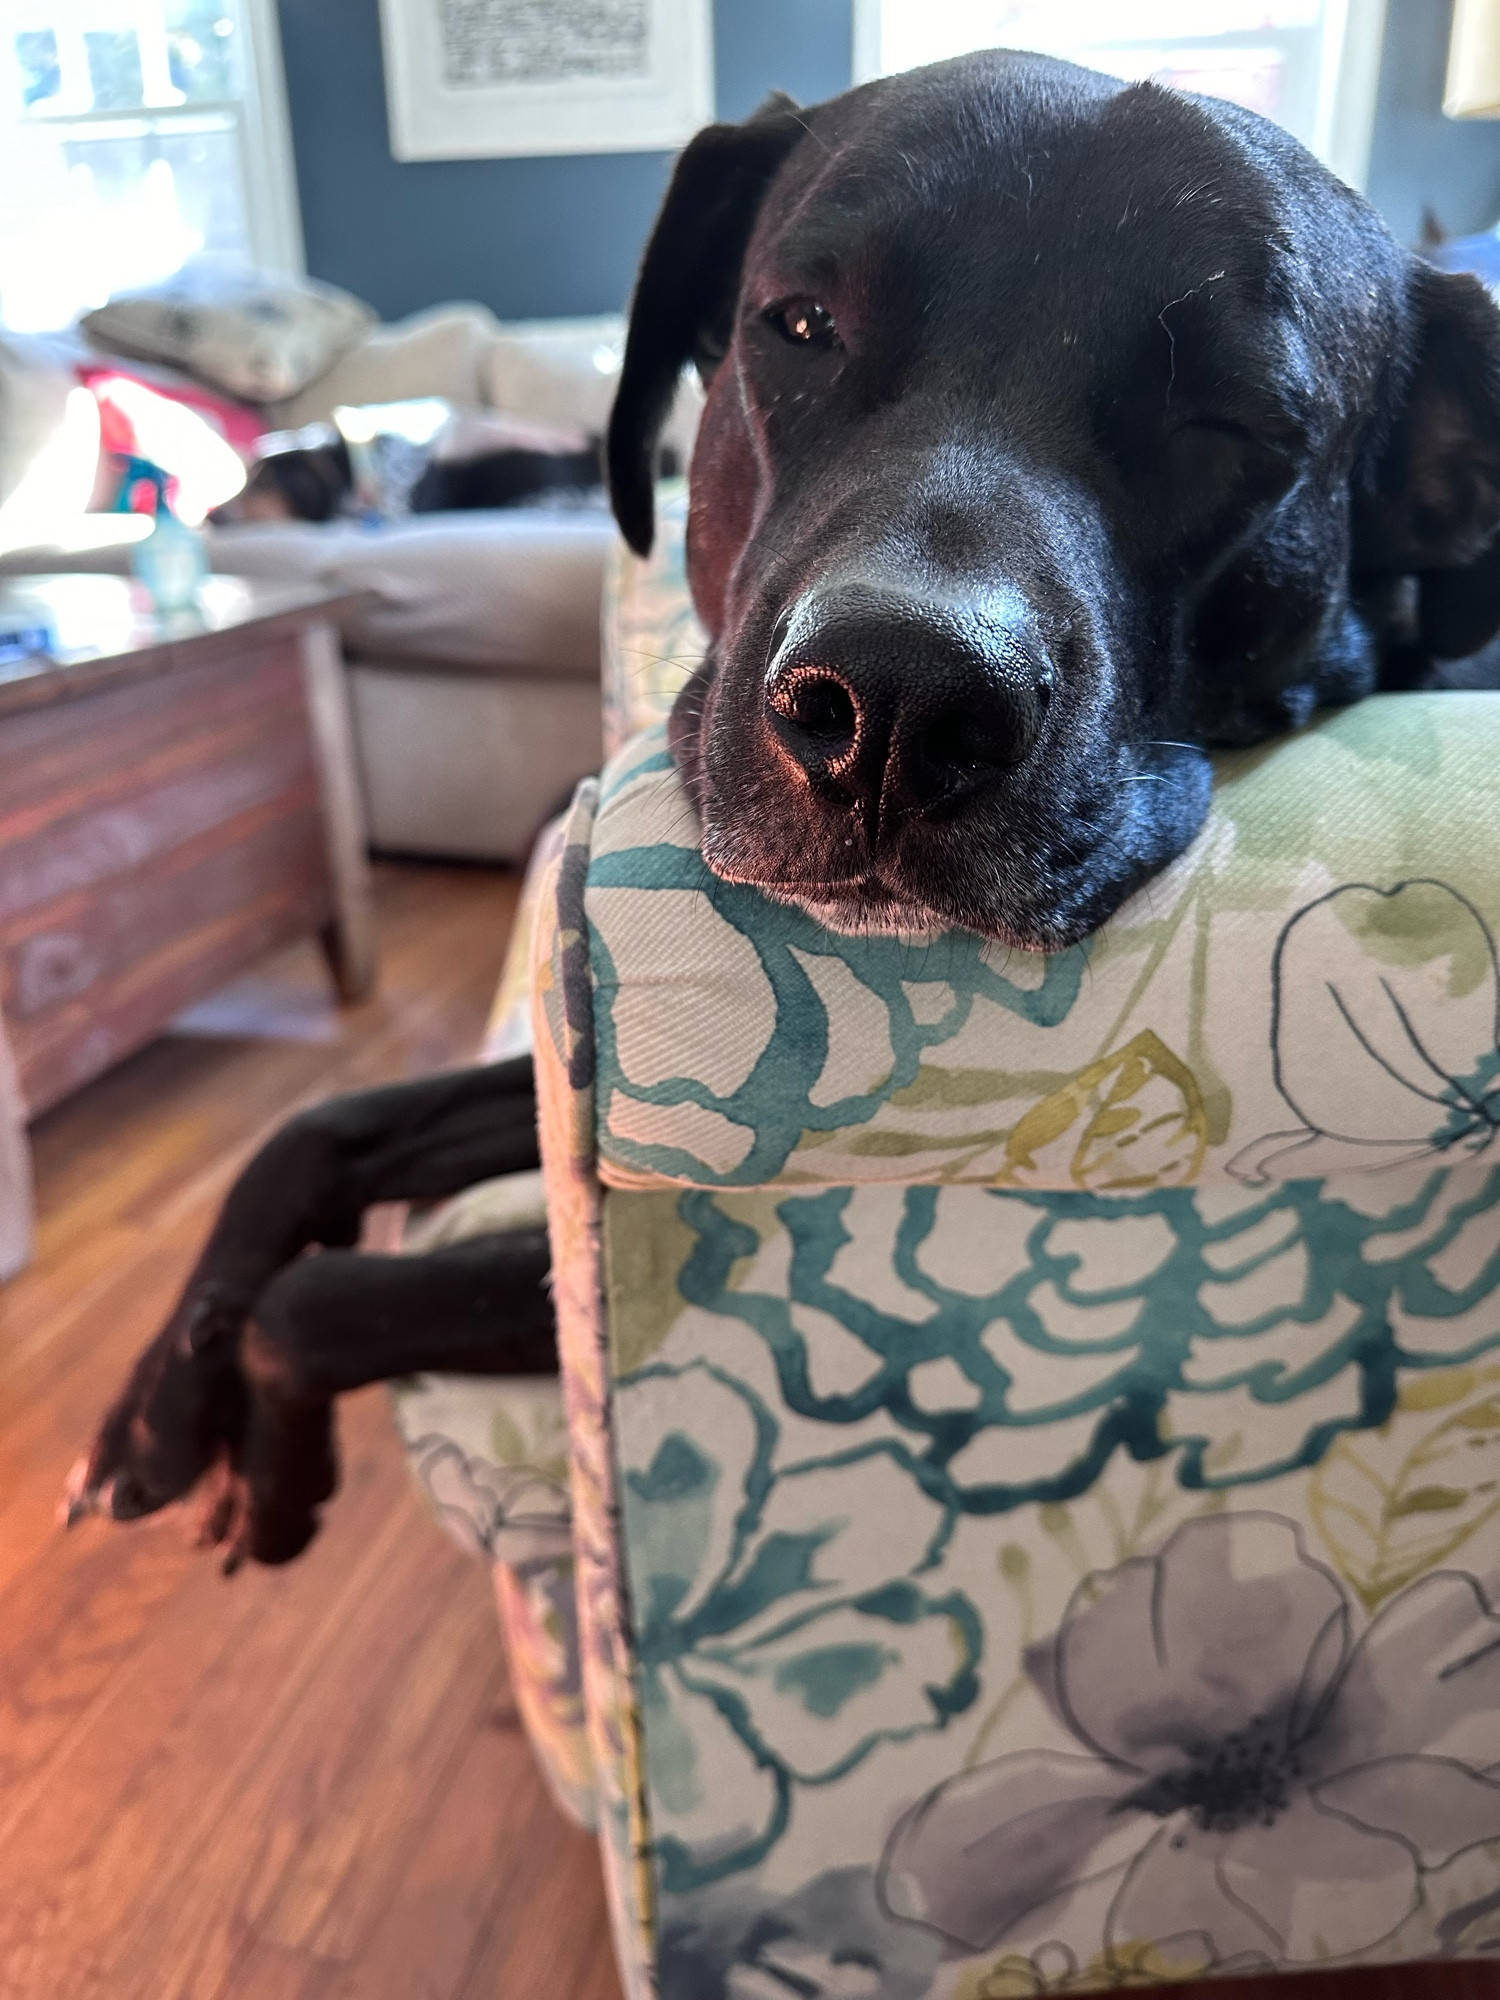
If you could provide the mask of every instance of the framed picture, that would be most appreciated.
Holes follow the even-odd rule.
[[[398,160],[675,149],[712,115],[709,0],[380,0],[391,151]]]

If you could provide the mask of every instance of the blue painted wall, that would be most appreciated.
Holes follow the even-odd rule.
[[[639,253],[668,178],[670,155],[634,154],[396,163],[389,150],[377,0],[280,0],[280,20],[309,272],[363,297],[387,319],[445,300],[476,299],[506,318],[618,310],[628,297]],[[853,0],[716,0],[714,33],[717,115],[737,119],[776,86],[810,103],[847,87],[850,75]]]
[[[397,164],[389,156],[377,0],[279,0],[309,271],[365,297],[386,319],[451,299],[478,299],[505,317],[606,311],[621,307],[671,163],[665,154],[639,154]],[[1441,95],[1452,0],[1390,0],[1371,169],[1371,195],[1403,241],[1416,241],[1426,205],[1456,234],[1500,220],[1500,122],[1457,123],[1441,117]],[[834,94],[849,84],[853,0],[716,0],[714,35],[718,116],[742,117],[773,87],[785,88],[806,103]]]

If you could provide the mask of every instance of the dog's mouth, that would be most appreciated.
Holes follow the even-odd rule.
[[[824,929],[847,935],[896,938],[925,943],[956,928],[971,930],[1007,948],[1045,954],[1069,949],[1097,929],[1102,916],[1097,908],[1032,913],[1029,921],[1014,923],[976,898],[970,903],[928,900],[901,881],[873,868],[864,873],[821,878],[804,872],[784,873],[770,863],[743,858],[733,842],[716,839],[706,828],[702,851],[707,865],[720,880],[755,889],[772,900],[803,911]]]
[[[697,798],[704,860],[715,876],[803,910],[822,927],[842,934],[899,937],[921,942],[955,929],[967,929],[1008,948],[1044,955],[1068,950],[1097,932],[1140,885],[1184,850],[1204,819],[1209,801],[1211,769],[1204,753],[1184,747],[1171,782],[1125,783],[1112,789],[1125,805],[1070,828],[1072,839],[1042,837],[1032,825],[1024,838],[1014,816],[985,813],[898,831],[892,840],[871,847],[828,826],[804,799],[799,810],[760,796],[751,811],[735,800]]]
[[[771,875],[748,872],[714,860],[711,854],[704,854],[709,866],[720,879],[755,888],[771,899],[804,910],[824,928],[849,935],[894,936],[925,940],[953,927],[952,917],[906,894],[873,875],[816,883],[783,880]]]
[[[858,768],[865,739],[856,730],[844,764],[822,754],[830,723],[801,713],[791,738],[770,719],[757,659],[754,672],[707,665],[679,698],[671,719],[670,743],[700,825],[702,858],[717,877],[805,911],[822,928],[846,934],[927,940],[954,929],[970,930],[1007,948],[1042,954],[1068,950],[1097,931],[1139,885],[1182,851],[1202,823],[1209,802],[1209,762],[1195,744],[1107,731],[1088,710],[1069,729],[1054,727],[1046,752],[1006,760],[987,736],[953,731],[954,740],[904,721],[877,733],[874,770]],[[937,734],[941,785],[913,751],[931,752]]]

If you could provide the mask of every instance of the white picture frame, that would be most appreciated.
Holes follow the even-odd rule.
[[[400,161],[678,149],[712,116],[713,92],[709,0],[379,0],[392,157]]]

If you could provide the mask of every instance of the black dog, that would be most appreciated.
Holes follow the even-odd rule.
[[[1207,744],[1252,742],[1382,686],[1430,684],[1500,630],[1500,314],[1475,280],[1439,274],[1397,247],[1372,211],[1279,130],[1235,107],[996,51],[869,85],[806,113],[779,99],[743,125],[710,127],[684,153],[644,260],[608,446],[613,504],[633,547],[650,547],[654,446],[686,361],[710,381],[694,470],[688,566],[713,650],[674,710],[672,737],[715,871],[809,906],[840,927],[964,925],[1026,947],[1055,948],[1084,936],[1192,839],[1209,802]],[[360,1383],[419,1369],[496,1373],[547,1366],[553,1339],[542,1232],[516,1232],[401,1261],[351,1251],[367,1203],[442,1195],[537,1160],[529,1066],[522,1061],[337,1099],[290,1122],[239,1181],[176,1311],[105,1420],[72,1502],[126,1519],[183,1495],[216,1464],[230,1469],[212,1525],[230,1559],[286,1560],[305,1546],[335,1485],[331,1399]]]

